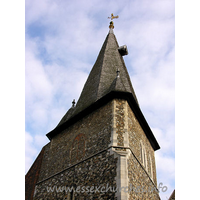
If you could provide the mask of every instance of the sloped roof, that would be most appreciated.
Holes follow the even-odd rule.
[[[62,124],[66,121],[71,117],[77,114],[101,98],[107,94],[112,91],[120,91],[132,93],[137,103],[138,103],[134,90],[132,86],[128,72],[123,59],[118,50],[119,46],[113,31],[109,31],[95,63],[93,67],[85,84],[79,99],[75,108],[73,111],[70,109],[65,115],[59,123],[58,126]],[[117,70],[119,70],[119,77],[117,77]]]

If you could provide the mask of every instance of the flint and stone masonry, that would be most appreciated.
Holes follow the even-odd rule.
[[[77,104],[71,107],[61,120],[56,128],[47,134],[50,141],[43,149],[26,175],[26,200],[51,200],[56,199],[79,200],[103,200],[107,199],[120,200],[160,200],[157,188],[157,184],[155,160],[154,152],[160,148],[143,115],[141,111],[134,91],[122,56],[118,50],[119,46],[112,29],[106,38],[98,57],[85,85]]]

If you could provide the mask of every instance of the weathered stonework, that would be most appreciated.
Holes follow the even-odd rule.
[[[150,179],[147,173],[146,174],[143,168],[135,157],[131,154],[128,160],[128,174],[130,191],[129,194],[129,200],[136,200],[134,199],[141,200],[147,199],[150,200],[160,200],[157,189],[155,185]]]
[[[56,188],[69,187],[73,185],[83,187],[89,187],[96,186],[101,188],[104,187],[109,187],[116,188],[116,181],[117,165],[118,159],[109,150],[109,145],[111,142],[111,132],[113,115],[112,110],[113,102],[109,102],[109,103],[93,112],[52,139],[50,143],[45,146],[43,161],[38,183],[35,192],[34,199],[62,199],[67,195],[66,200],[68,197],[67,191],[59,192],[54,191],[48,193],[47,188],[56,186]],[[77,199],[115,199],[115,192],[108,190],[109,191],[100,193],[96,192],[74,193],[74,197]]]
[[[128,123],[129,141],[129,146],[131,150],[138,160],[142,163],[141,156],[141,145],[140,147],[141,141],[144,147],[145,147],[147,159],[147,169],[145,169],[149,175],[150,173],[151,167],[152,165],[153,175],[153,181],[156,186],[157,186],[156,169],[155,162],[155,158],[154,151],[150,143],[140,125],[134,114],[129,106],[128,107]],[[152,161],[150,164],[150,156]]]
[[[115,114],[116,120],[116,132],[118,141],[117,145],[120,146],[124,146],[124,142],[125,126],[125,101],[116,100],[116,110]]]
[[[68,199],[70,191],[67,189],[73,187],[77,191],[74,194],[74,199],[81,199],[85,200],[92,199],[102,199],[100,200],[109,199],[115,199],[115,193],[109,188],[116,188],[116,183],[115,179],[116,175],[116,166],[117,160],[114,155],[110,155],[109,151],[105,150],[97,155],[69,168],[56,175],[49,179],[39,182],[35,191],[34,200],[44,199],[45,200],[49,199],[50,200],[56,199],[58,200],[64,199],[65,196],[67,200]],[[97,190],[95,191],[96,187],[98,187],[99,191]]]
[[[116,158],[118,155],[118,164],[117,183],[118,187],[128,187],[130,190],[130,187],[142,189],[147,192],[140,191],[136,194],[134,190],[128,193],[121,195],[118,194],[118,199],[150,199],[155,200],[159,198],[157,187],[156,172],[155,162],[154,151],[151,145],[139,123],[130,107],[126,101],[118,99],[114,101],[114,114],[114,123],[116,132],[112,133],[117,135],[117,146],[120,146],[120,148],[115,147],[114,150]],[[147,162],[145,167],[141,159],[141,141],[145,150],[145,154]],[[127,171],[127,174],[123,174],[124,171]],[[123,153],[123,151],[127,151],[127,153]],[[126,134],[128,133],[128,139]]]
[[[112,113],[112,104],[111,102],[97,110],[92,113],[68,128],[52,139],[50,143],[47,146],[45,151],[44,156],[43,162],[39,179],[41,181],[55,174],[76,163],[89,157],[90,156],[95,154],[108,147],[111,142],[111,135]],[[84,134],[84,139],[85,151],[79,152],[77,160],[73,155],[73,150],[75,143],[74,143],[76,139],[79,134]],[[81,144],[78,146],[82,148]]]
[[[159,196],[156,187],[156,176],[154,151],[145,134],[126,100],[119,99],[115,99],[87,116],[53,138],[44,148],[44,153],[42,165],[38,182],[35,191],[34,200],[43,199],[114,199],[123,200],[144,199],[159,200]],[[147,152],[148,168],[144,168],[141,158],[141,150],[140,146],[141,140]],[[100,188],[105,187],[114,189],[103,192],[94,192],[96,187]],[[80,188],[79,192],[70,193],[67,189],[73,187],[75,189]],[[95,188],[90,192],[83,189],[84,187]],[[151,178],[150,171],[151,162],[152,164],[153,178]],[[129,188],[126,193],[123,188]],[[139,192],[135,191],[139,186]],[[130,192],[131,187],[133,188]]]

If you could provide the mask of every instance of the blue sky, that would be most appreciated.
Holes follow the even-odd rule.
[[[25,49],[26,53],[25,58],[25,96],[26,144],[26,160],[25,173],[29,169],[41,149],[48,141],[45,135],[57,125],[62,117],[70,107],[73,99],[78,99],[84,84],[93,65],[109,30],[109,22],[108,18],[110,14],[119,15],[118,19],[114,20],[114,32],[119,45],[127,44],[129,55],[124,57],[127,68],[142,111],[161,147],[156,153],[157,177],[158,183],[162,182],[169,189],[164,193],[160,193],[161,199],[168,198],[175,187],[175,94],[175,54],[175,6],[173,0],[129,0],[119,1],[113,0],[107,1],[103,0],[85,1],[76,0],[72,1],[61,0],[57,1],[52,0],[36,1],[26,0],[25,31]]]

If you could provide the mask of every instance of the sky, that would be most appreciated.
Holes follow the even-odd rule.
[[[175,187],[175,4],[174,0],[126,0],[122,1],[116,0],[112,0],[108,1],[102,0],[85,1],[77,0],[70,1],[66,0],[34,0],[36,1],[26,0],[25,5],[25,173],[28,171],[43,146],[49,142],[45,134],[55,128],[63,116],[71,106],[74,98],[77,101],[87,78],[95,62],[109,30],[109,16],[113,13],[120,17],[114,20],[114,33],[120,46],[126,44],[129,54],[124,58],[132,83],[134,89],[142,111],[159,144],[161,149],[155,152],[157,172],[157,182],[162,184],[167,187],[167,192],[160,191],[161,200],[168,199]]]

